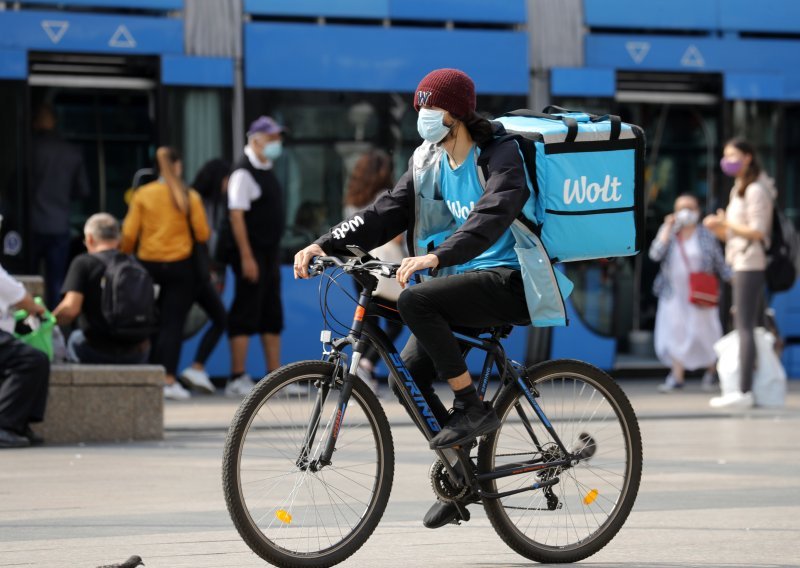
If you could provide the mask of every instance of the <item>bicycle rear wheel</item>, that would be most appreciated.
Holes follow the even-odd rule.
[[[223,462],[223,486],[229,513],[241,537],[255,553],[273,564],[286,567],[325,567],[341,562],[358,550],[372,533],[383,513],[391,490],[394,465],[393,443],[387,419],[375,396],[361,380],[356,381],[340,427],[332,463],[317,469],[310,466],[319,457],[340,410],[337,405],[341,385],[335,364],[308,360],[282,367],[257,384],[236,413],[226,439]],[[309,431],[314,432],[307,454],[302,451]],[[318,397],[326,386],[331,387],[323,403]]]
[[[581,456],[575,465],[554,467],[484,482],[483,490],[494,492],[513,491],[558,477],[559,481],[550,488],[528,491],[497,499],[483,499],[484,507],[495,530],[512,549],[529,559],[547,563],[575,562],[587,558],[605,546],[621,528],[634,504],[640,481],[642,466],[641,436],[633,409],[621,388],[603,371],[580,361],[558,360],[540,364],[528,370],[528,378],[541,395],[537,401],[568,452]],[[534,460],[549,462],[563,459],[565,455],[534,411],[519,388],[506,390],[494,406],[503,426],[482,440],[478,453],[478,466],[480,473],[498,469],[506,465]],[[531,430],[540,443],[541,451],[533,444]]]

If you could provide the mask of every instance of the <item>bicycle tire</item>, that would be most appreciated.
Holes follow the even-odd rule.
[[[544,563],[564,563],[582,560],[598,552],[618,533],[634,505],[641,477],[642,459],[641,436],[635,414],[626,395],[613,379],[601,370],[584,362],[572,360],[556,360],[539,364],[528,369],[528,380],[541,392],[538,402],[564,445],[588,456],[572,467],[536,471],[481,483],[483,490],[494,492],[522,488],[558,475],[560,480],[551,488],[551,493],[538,489],[503,498],[483,500],[487,516],[499,536],[515,551],[526,558]],[[494,406],[502,424],[500,429],[484,437],[478,450],[478,471],[490,471],[505,461],[513,463],[525,460],[513,450],[515,444],[532,457],[538,455],[551,462],[563,455],[539,419],[534,417],[532,407],[519,388],[508,388]],[[515,408],[519,400],[521,409],[530,411],[530,423],[545,452],[538,452],[533,445],[520,416],[519,425],[513,422],[519,411]]]
[[[324,568],[341,562],[356,552],[371,535],[383,514],[390,495],[394,470],[394,448],[388,421],[375,395],[363,381],[356,380],[338,436],[332,464],[315,471],[303,469],[292,461],[299,451],[316,395],[318,380],[335,376],[335,364],[318,361],[304,361],[281,367],[259,382],[241,404],[232,422],[226,439],[223,458],[223,488],[228,511],[240,536],[255,553],[268,562],[285,568]],[[334,412],[321,412],[313,452],[319,452],[336,410],[339,388],[329,390],[325,408],[332,407]],[[346,491],[338,485],[349,477],[357,477],[352,488]],[[374,440],[374,466],[371,461],[373,452],[367,445]],[[320,504],[316,501],[315,488],[319,489]],[[303,387],[310,395],[305,397],[301,394]],[[367,460],[362,464],[352,459]],[[280,494],[291,488],[289,495]]]

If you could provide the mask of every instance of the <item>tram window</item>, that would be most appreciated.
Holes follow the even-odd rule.
[[[0,146],[3,150],[0,154],[0,214],[3,218],[0,233],[2,245],[0,249],[0,258],[5,269],[13,273],[25,273],[29,269],[26,265],[24,236],[26,232],[27,221],[23,207],[24,168],[24,131],[22,117],[23,101],[25,86],[23,82],[9,81],[0,81]]]
[[[785,166],[785,174],[778,181],[781,202],[788,218],[792,220],[796,227],[800,229],[800,161],[796,160],[800,153],[800,105],[795,105],[788,108],[785,115],[786,132],[783,159]]]

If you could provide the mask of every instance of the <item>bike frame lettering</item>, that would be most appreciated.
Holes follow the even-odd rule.
[[[422,415],[433,432],[439,432],[441,428],[410,373],[405,367],[398,353],[389,353],[389,357],[395,370],[400,374],[404,384],[408,390]]]

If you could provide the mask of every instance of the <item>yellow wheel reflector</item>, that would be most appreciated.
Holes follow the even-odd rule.
[[[584,498],[583,501],[585,505],[589,505],[593,503],[596,499],[598,495],[598,490],[594,489],[591,489]]]
[[[290,513],[284,510],[278,510],[276,513],[276,517],[282,522],[288,524],[292,523],[292,517]]]

